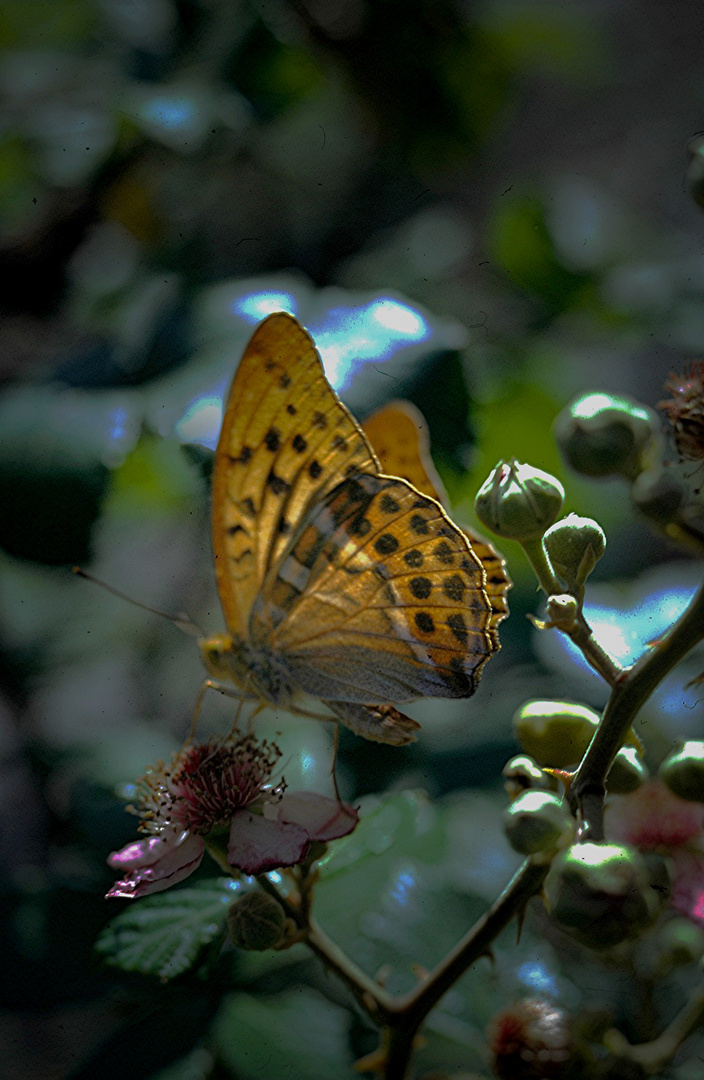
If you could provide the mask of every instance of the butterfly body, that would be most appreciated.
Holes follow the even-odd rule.
[[[201,652],[206,668],[213,677],[222,682],[232,682],[241,692],[243,697],[263,700],[274,706],[286,709],[295,707],[297,694],[284,657],[265,646],[258,646],[246,640],[234,639],[229,635],[213,635],[200,641]]]
[[[452,523],[439,503],[400,478],[385,475],[364,433],[329,385],[312,340],[292,316],[277,312],[258,326],[236,373],[225,410],[213,476],[213,539],[218,587],[229,633],[201,642],[205,664],[214,676],[234,682],[244,696],[294,711],[306,694],[316,697],[346,724],[365,737],[399,743],[410,741],[416,725],[392,706],[421,697],[468,697],[473,693],[484,661],[499,647],[481,563],[464,534]]]

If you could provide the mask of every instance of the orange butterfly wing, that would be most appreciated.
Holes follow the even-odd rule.
[[[281,556],[291,533],[311,499],[318,500],[353,468],[377,472],[379,467],[360,428],[330,388],[312,339],[291,315],[277,312],[259,324],[242,357],[229,392],[216,453],[212,483],[213,541],[217,585],[228,629],[235,637],[248,638],[251,609],[270,566]]]
[[[427,424],[421,412],[411,402],[394,400],[370,416],[362,426],[378,458],[384,472],[408,480],[419,491],[434,498],[447,509],[449,502],[444,486],[433,464],[430,449]],[[485,588],[492,607],[491,626],[494,630],[509,612],[506,596],[512,584],[506,570],[505,562],[489,541],[469,528],[463,528],[473,550],[482,562],[486,577]]]

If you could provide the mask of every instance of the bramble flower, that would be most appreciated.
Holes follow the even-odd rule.
[[[633,793],[615,798],[607,808],[606,829],[609,838],[622,841],[644,852],[654,852],[668,856],[673,861],[674,877],[670,902],[671,906],[697,923],[704,924],[704,804],[685,801],[672,793],[660,779],[652,779],[645,782]]]
[[[667,416],[672,428],[675,445],[681,461],[697,461],[704,457],[704,362],[691,362],[681,374],[673,372],[665,383],[665,389],[672,394],[672,398],[659,402],[658,406]]]
[[[164,890],[186,878],[199,867],[207,842],[227,839],[227,865],[248,874],[260,874],[279,867],[296,865],[306,856],[312,841],[328,841],[351,833],[358,821],[357,811],[349,805],[308,791],[287,792],[283,781],[274,786],[270,779],[281,752],[276,745],[247,736],[188,746],[174,755],[169,765],[159,762],[137,782],[138,807],[127,808],[141,817],[140,829],[147,837],[109,855],[108,864],[123,873],[106,897],[133,898]]]

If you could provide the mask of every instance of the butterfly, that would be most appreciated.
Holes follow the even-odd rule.
[[[483,664],[499,647],[494,610],[486,588],[487,577],[480,556],[437,501],[400,477],[385,474],[368,438],[329,385],[313,341],[293,316],[279,311],[261,322],[246,348],[230,389],[215,457],[212,485],[212,522],[216,580],[228,632],[200,640],[204,663],[215,679],[233,683],[240,697],[305,715],[305,696],[317,698],[336,719],[367,739],[401,745],[413,740],[419,725],[394,706],[421,697],[464,698],[474,693]]]
[[[447,509],[449,500],[442,481],[436,470],[431,457],[426,421],[421,412],[411,402],[398,400],[391,402],[370,416],[362,425],[363,431],[371,443],[384,473],[405,478],[420,492],[433,498]],[[512,584],[506,569],[505,561],[488,540],[475,531],[463,526],[463,530],[474,552],[483,564],[486,578],[485,588],[492,610],[490,625],[494,629],[509,613],[506,595]]]

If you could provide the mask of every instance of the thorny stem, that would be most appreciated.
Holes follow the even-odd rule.
[[[476,960],[490,952],[492,942],[516,914],[522,913],[529,899],[540,889],[549,869],[549,864],[527,859],[495,902],[439,964],[414,990],[393,1001],[393,1016],[389,1019],[390,1035],[384,1080],[404,1080],[409,1066],[415,1037],[423,1021],[441,998]]]
[[[526,859],[497,900],[438,965],[409,993],[396,997],[388,993],[355,964],[325,933],[312,918],[307,924],[300,908],[294,908],[280,895],[276,886],[264,874],[257,879],[262,887],[278,900],[306,933],[305,940],[310,947],[351,989],[361,1006],[388,1034],[386,1041],[385,1080],[404,1080],[410,1063],[415,1037],[426,1016],[463,973],[482,956],[489,953],[493,941],[516,914],[522,913],[528,901],[541,887],[549,868],[547,863]]]
[[[704,984],[695,990],[687,1003],[666,1029],[653,1041],[632,1046],[618,1030],[610,1030],[605,1037],[605,1045],[615,1057],[639,1063],[649,1074],[657,1074],[669,1062],[685,1039],[696,1030],[704,1018]]]
[[[614,758],[626,738],[631,725],[639,710],[662,680],[704,635],[704,586],[700,586],[685,612],[662,638],[632,666],[624,671],[613,689],[597,730],[569,789],[568,800],[573,810],[580,809],[586,828],[583,837],[597,842],[604,839],[603,822],[603,802],[605,791],[605,780]]]

